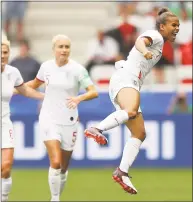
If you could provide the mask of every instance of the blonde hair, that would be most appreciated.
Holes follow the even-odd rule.
[[[2,38],[1,45],[6,45],[10,50],[10,42],[7,38],[7,37],[3,32],[2,34]]]
[[[54,47],[57,41],[60,40],[68,40],[71,44],[71,41],[69,37],[68,36],[59,34],[60,35],[55,35],[52,40],[52,47]]]

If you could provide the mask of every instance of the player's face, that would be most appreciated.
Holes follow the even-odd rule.
[[[6,64],[8,64],[9,54],[9,47],[6,45],[2,45],[1,48],[1,73],[3,71]]]
[[[165,26],[163,23],[160,28],[163,32],[163,36],[165,39],[171,41],[169,42],[174,42],[176,38],[177,33],[179,32],[179,28],[180,24],[179,23],[179,19],[176,17],[168,17]]]
[[[67,40],[58,40],[55,44],[54,48],[54,52],[56,59],[64,62],[67,61],[70,54],[70,45],[71,45],[69,40],[65,39]]]

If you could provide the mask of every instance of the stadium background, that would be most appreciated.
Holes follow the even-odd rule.
[[[109,146],[100,147],[90,140],[86,140],[83,135],[84,129],[94,122],[98,122],[114,110],[108,96],[108,79],[114,70],[112,66],[98,65],[94,67],[91,75],[98,88],[100,95],[98,99],[80,104],[79,110],[81,121],[78,139],[71,164],[67,186],[61,198],[65,201],[82,200],[95,201],[99,200],[118,201],[178,201],[192,201],[192,110],[182,113],[168,113],[172,98],[181,93],[185,93],[189,107],[191,110],[192,96],[192,63],[184,62],[190,53],[180,55],[180,46],[175,46],[174,64],[164,67],[165,83],[155,83],[156,78],[152,72],[148,77],[141,92],[141,106],[145,119],[146,128],[148,136],[143,145],[140,153],[131,170],[134,185],[138,188],[139,192],[138,196],[131,196],[124,193],[111,179],[111,174],[120,161],[124,143],[130,134],[123,126],[112,130],[106,134],[109,139]],[[72,41],[72,58],[84,65],[87,60],[87,46],[90,39],[96,36],[97,30],[102,29],[106,31],[119,25],[121,18],[118,14],[122,6],[129,7],[134,25],[140,28],[143,24],[143,29],[149,29],[149,21],[140,22],[154,7],[154,2],[129,2],[125,4],[114,2],[37,2],[29,1],[24,18],[24,32],[31,45],[31,53],[42,62],[52,57],[51,40],[53,36],[60,33],[68,35]],[[49,162],[39,136],[37,123],[39,110],[41,103],[15,95],[11,102],[12,119],[14,123],[16,139],[15,159],[13,173],[13,188],[9,200],[16,201],[32,201],[49,200],[49,190],[47,182],[47,170]],[[170,3],[158,2],[156,6],[167,6],[179,16],[182,5],[176,2]],[[18,45],[14,38],[15,27],[11,28],[10,35],[12,45],[11,59],[18,55]],[[192,5],[188,2],[186,6],[190,22],[192,15]],[[193,28],[187,27],[180,32],[188,32]],[[7,6],[3,4],[3,12]]]

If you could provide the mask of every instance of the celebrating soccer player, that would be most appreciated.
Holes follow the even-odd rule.
[[[107,144],[107,138],[101,133],[118,126],[124,123],[132,133],[132,137],[126,142],[123,153],[121,162],[119,166],[113,174],[113,179],[121,185],[126,192],[133,194],[137,194],[137,191],[131,182],[128,172],[138,154],[140,147],[146,136],[143,117],[139,106],[140,104],[140,90],[144,79],[151,70],[154,65],[159,61],[162,55],[162,50],[164,42],[167,41],[174,42],[179,31],[179,21],[178,17],[166,8],[162,8],[158,13],[156,21],[156,30],[149,30],[139,36],[136,41],[135,45],[130,52],[126,61],[120,61],[115,64],[117,70],[111,77],[109,89],[110,99],[117,110],[104,119],[98,126],[89,128],[90,129],[85,130],[85,136],[93,139],[100,144]]]

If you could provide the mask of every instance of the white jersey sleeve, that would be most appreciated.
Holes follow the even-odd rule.
[[[147,60],[143,55],[141,52],[139,52],[135,46],[134,44],[134,46],[130,52],[125,63],[124,68],[128,68],[126,69],[132,74],[136,76],[140,79],[141,84],[142,86],[143,81],[146,76],[151,70],[154,66],[160,59],[162,55],[163,46],[164,42],[162,35],[157,31],[159,30],[148,30],[139,36],[138,39],[144,37],[150,38],[153,40],[152,41],[151,45],[147,47],[148,51],[151,51],[153,54],[153,56],[151,60]]]
[[[152,44],[150,46],[154,44],[154,45],[163,41],[163,39],[159,33],[157,31],[153,30],[149,30],[145,32],[138,37],[139,38],[146,37],[150,37],[152,40]]]
[[[15,68],[14,70],[14,74],[15,80],[14,87],[17,87],[23,84],[24,82],[22,77],[18,69]]]
[[[44,64],[42,64],[36,76],[37,79],[43,82],[44,82]]]
[[[93,85],[93,83],[89,75],[87,70],[82,66],[81,66],[79,74],[79,81],[80,85],[82,88],[86,88],[91,85]]]

